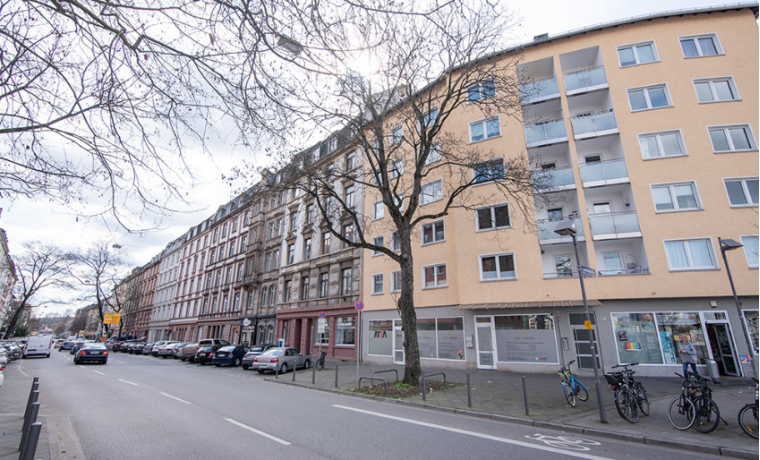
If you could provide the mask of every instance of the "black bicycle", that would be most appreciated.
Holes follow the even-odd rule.
[[[755,402],[747,404],[739,411],[738,418],[739,425],[746,434],[758,440],[758,380],[753,378],[756,383],[755,396]]]
[[[605,373],[605,378],[612,388],[614,396],[616,408],[620,416],[627,421],[631,423],[637,423],[640,418],[640,412],[636,397],[629,384],[623,372]]]
[[[716,429],[721,419],[719,409],[712,397],[712,390],[709,385],[711,383],[720,384],[720,382],[714,380],[710,377],[692,373],[688,373],[689,378],[694,382],[692,385],[692,399],[695,409],[695,420],[693,426],[694,429],[702,433],[710,433]]]
[[[319,358],[316,360],[315,365],[316,370],[321,370],[324,368],[325,364],[325,358],[327,354],[325,351],[321,351],[320,354]]]
[[[636,373],[630,368],[639,364],[640,363],[635,362],[633,363],[616,365],[611,368],[623,368],[622,373],[625,380],[635,399],[642,414],[646,416],[650,416],[650,406],[647,395],[646,389],[642,383],[634,379],[633,375]]]

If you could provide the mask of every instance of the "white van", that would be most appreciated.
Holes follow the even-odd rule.
[[[26,344],[22,350],[22,357],[26,358],[30,356],[44,356],[48,358],[50,357],[53,341],[52,336],[48,335],[42,336],[32,336],[28,338]]]

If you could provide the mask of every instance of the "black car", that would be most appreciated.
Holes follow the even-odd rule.
[[[90,343],[83,343],[81,348],[75,353],[73,360],[74,364],[81,364],[85,362],[95,362],[103,364],[107,364],[108,355],[108,351],[103,343],[94,342]]]
[[[138,342],[130,345],[128,351],[129,354],[142,354],[142,352],[146,344],[142,342]]]
[[[215,353],[212,359],[212,363],[216,366],[228,365],[234,367],[239,366],[248,349],[248,348],[241,345],[230,345],[219,348]]]
[[[206,347],[202,347],[197,350],[195,357],[195,362],[203,365],[212,362],[215,353],[218,348],[219,347],[210,346]]]
[[[59,351],[68,350],[70,350],[75,342],[73,341],[63,341],[59,349]]]
[[[78,341],[73,343],[71,350],[70,348],[70,354],[75,355],[77,351],[78,351],[84,346],[86,342],[84,341]]]

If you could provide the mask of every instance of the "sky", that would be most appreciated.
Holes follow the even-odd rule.
[[[199,153],[190,156],[196,181],[188,186],[188,204],[183,207],[189,211],[168,217],[159,230],[140,234],[130,234],[105,219],[86,219],[59,205],[55,205],[46,200],[33,201],[25,199],[12,202],[0,197],[0,225],[7,233],[11,256],[21,253],[24,242],[35,241],[53,244],[70,249],[87,245],[94,241],[107,241],[120,246],[118,250],[132,267],[144,265],[163,250],[168,243],[185,233],[191,226],[196,225],[211,215],[216,209],[234,197],[234,189],[220,178],[252,154],[221,139],[215,142],[212,156]],[[547,33],[551,36],[602,23],[658,12],[737,3],[705,0],[518,0],[508,4],[522,21],[513,38],[515,44],[531,41],[535,35]],[[63,306],[44,311],[58,314],[68,307]],[[83,305],[72,305],[67,308],[79,308]]]

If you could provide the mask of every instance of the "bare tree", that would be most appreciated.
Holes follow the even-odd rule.
[[[472,130],[473,139],[487,139],[501,130],[497,116],[520,116],[520,96],[515,66],[519,59],[518,53],[493,53],[504,48],[504,38],[511,24],[511,16],[496,6],[485,3],[477,8],[452,1],[423,16],[388,14],[366,15],[360,23],[381,37],[369,35],[366,44],[375,65],[373,74],[364,76],[351,71],[351,63],[357,56],[355,52],[335,52],[363,47],[355,45],[335,46],[328,52],[332,74],[323,74],[304,84],[336,89],[320,97],[302,101],[325,132],[336,126],[342,127],[336,135],[357,150],[361,166],[357,171],[337,162],[320,161],[309,152],[282,159],[284,171],[293,170],[289,181],[283,182],[282,187],[296,188],[314,201],[326,229],[346,246],[363,248],[387,255],[400,266],[402,287],[396,303],[403,325],[406,364],[404,382],[416,384],[421,373],[414,294],[415,279],[412,239],[422,224],[448,215],[455,209],[473,209],[484,204],[507,200],[522,213],[530,225],[533,186],[525,152],[495,152],[470,138],[453,119],[464,111],[473,111],[486,121]],[[334,185],[336,181],[354,184],[363,190],[367,202],[382,201],[387,219],[374,221],[360,209],[356,209]],[[374,244],[371,236],[389,232],[394,235],[393,248]],[[422,206],[435,201],[435,206]]]
[[[25,308],[31,305],[33,298],[37,305],[44,305],[47,301],[39,299],[41,291],[45,291],[51,288],[65,288],[69,286],[66,280],[66,254],[56,247],[48,245],[43,245],[38,242],[24,243],[24,252],[16,262],[16,271],[18,279],[15,296],[17,300],[12,303],[14,309],[11,314],[4,339],[11,337]]]

